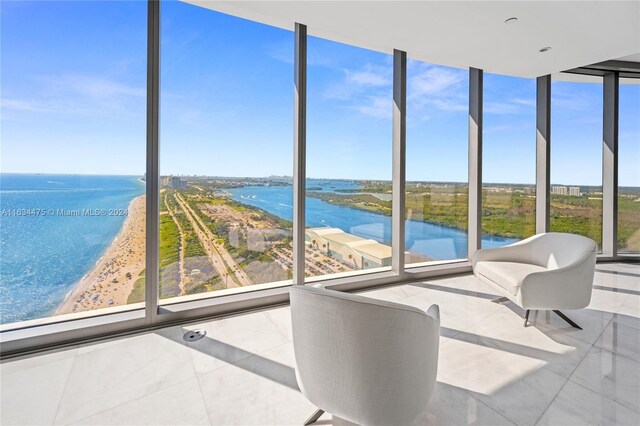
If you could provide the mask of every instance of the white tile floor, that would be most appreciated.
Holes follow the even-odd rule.
[[[426,309],[435,302],[440,305],[442,324],[439,373],[434,396],[417,424],[461,425],[468,424],[640,425],[640,264],[598,264],[590,309],[564,312],[584,328],[584,332],[572,328],[549,312],[532,313],[533,325],[524,329],[521,309],[511,304],[502,305],[490,302],[497,294],[487,285],[470,276],[441,279],[366,292],[371,297],[404,303]],[[277,425],[300,424],[316,409],[300,393],[297,387],[288,308],[280,308],[198,324],[172,328],[5,362],[0,365],[0,424],[111,424],[126,425],[149,424]],[[184,331],[204,327],[208,335],[201,341],[186,345],[182,339]],[[318,425],[348,425],[345,421],[325,413]]]

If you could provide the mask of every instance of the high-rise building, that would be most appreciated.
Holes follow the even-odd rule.
[[[555,186],[553,187],[552,188],[552,194],[557,195],[568,195],[568,188],[565,186]]]

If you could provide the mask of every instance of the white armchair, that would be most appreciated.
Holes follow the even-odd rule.
[[[312,424],[326,411],[341,418],[360,424],[373,425],[409,425],[424,411],[433,392],[437,372],[440,323],[438,305],[432,305],[426,313],[413,307],[325,289],[306,286],[294,286],[290,291],[294,350],[297,366],[296,373],[300,390],[318,409],[304,425]]]
[[[597,245],[593,240],[575,234],[559,233],[545,233],[535,235],[519,242],[499,248],[478,250],[472,260],[474,274],[482,280],[495,286],[505,297],[500,299],[509,299],[526,310],[525,321],[526,327],[530,309],[552,310],[575,328],[581,328],[560,311],[560,309],[580,309],[589,305],[591,297],[597,250]]]

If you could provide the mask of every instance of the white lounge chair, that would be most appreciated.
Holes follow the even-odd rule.
[[[325,411],[351,422],[368,425],[406,425],[414,421],[426,408],[434,388],[437,371],[440,323],[438,305],[432,305],[426,313],[413,307],[325,289],[306,286],[294,286],[291,291],[291,309],[297,380],[302,393],[319,408],[304,425],[314,423]]]
[[[581,329],[578,325],[561,312],[560,309],[581,309],[589,305],[591,297],[597,250],[597,245],[593,240],[575,234],[559,233],[545,233],[535,235],[519,242],[504,247],[478,250],[472,260],[474,274],[479,278],[493,285],[505,296],[499,300],[510,300],[526,310],[524,323],[526,328],[530,310],[552,310],[572,326]]]

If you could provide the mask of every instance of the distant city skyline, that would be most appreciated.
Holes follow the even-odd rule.
[[[2,25],[1,172],[140,175],[144,173],[146,145],[146,2],[2,2]],[[162,174],[259,177],[293,174],[293,33],[179,2],[163,2],[162,33],[160,167]],[[307,175],[316,178],[336,178],[366,180],[389,180],[391,176],[392,80],[392,56],[312,37],[308,40],[308,94]],[[408,68],[407,179],[412,181],[467,182],[468,71],[409,60]],[[535,80],[484,74],[484,182],[531,184],[535,183]],[[598,84],[556,82],[552,83],[551,184],[601,186],[602,126],[602,86]],[[620,186],[640,186],[640,86],[620,86],[620,136],[619,180]]]
[[[171,177],[190,178],[204,179],[239,180],[280,180],[285,179],[292,180],[293,176],[228,176],[206,175],[182,174],[160,174],[161,178]],[[144,174],[101,174],[79,173],[56,173],[24,172],[0,172],[0,177],[3,175],[32,175],[55,176],[100,176],[143,177]],[[391,180],[365,179],[339,178],[314,177],[307,177],[306,181],[315,180],[342,181],[373,182],[393,183]],[[550,192],[554,194],[559,193],[553,189],[565,187],[568,196],[570,188],[601,188],[602,185],[573,184],[553,183]],[[406,180],[407,184],[421,183],[434,184],[446,184],[467,185],[468,181],[448,181],[426,180]],[[522,187],[524,186],[535,187],[535,183],[490,182],[483,181],[483,186],[507,186]],[[640,186],[630,186],[620,185],[618,187],[639,188]]]

